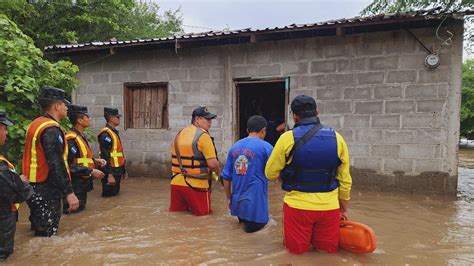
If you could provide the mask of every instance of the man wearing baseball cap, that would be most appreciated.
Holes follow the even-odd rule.
[[[104,178],[104,173],[96,168],[96,166],[105,166],[106,163],[104,159],[96,159],[94,158],[87,139],[84,135],[85,129],[89,127],[91,120],[86,106],[74,105],[70,105],[68,109],[68,117],[73,126],[66,134],[66,138],[68,145],[68,162],[71,174],[73,189],[79,200],[79,207],[74,211],[69,211],[69,205],[66,200],[63,200],[63,213],[67,214],[80,212],[85,209],[87,201],[87,193],[93,189],[93,185],[92,178],[99,179]]]
[[[7,259],[13,251],[17,217],[18,213],[19,203],[23,202],[30,198],[33,194],[33,188],[28,183],[26,177],[17,174],[13,165],[2,155],[0,155],[0,261]],[[12,126],[13,124],[8,118],[6,113],[0,110],[0,146],[5,145],[7,134],[7,126]]]
[[[58,122],[67,117],[67,104],[71,104],[65,98],[65,94],[64,90],[48,86],[41,88],[39,102],[43,115],[35,119],[29,126],[26,135],[22,165],[22,174],[27,176],[35,191],[32,197],[27,201],[30,208],[30,217],[31,227],[35,232],[35,236],[40,236],[49,237],[57,234],[61,215],[61,198],[65,197],[69,205],[69,210],[72,211],[79,207],[79,201],[73,191],[67,160],[68,153],[67,144],[64,133]]]
[[[352,180],[349,169],[350,165],[347,146],[341,135],[334,130],[321,124],[318,117],[315,100],[311,97],[303,95],[299,95],[292,101],[291,106],[295,126],[292,130],[285,133],[279,138],[267,163],[265,173],[269,180],[275,180],[281,178],[283,190],[287,191],[284,198],[283,214],[284,244],[289,252],[299,254],[309,251],[311,244],[314,249],[332,253],[337,251],[338,247],[340,221],[341,217],[347,218],[347,212]]]
[[[220,169],[214,144],[209,132],[212,122],[217,116],[209,112],[208,107],[199,107],[193,110],[191,124],[179,132],[176,136],[172,145],[172,171],[173,175],[171,183],[171,198],[169,211],[175,212],[180,211],[190,211],[197,216],[207,215],[211,212],[210,203],[210,179],[213,171],[218,177],[220,174]]]

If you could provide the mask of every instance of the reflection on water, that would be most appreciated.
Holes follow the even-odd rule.
[[[270,185],[269,198],[271,221],[262,231],[252,234],[245,234],[234,218],[229,215],[225,205],[225,195],[221,185],[215,185],[212,196],[213,215],[205,217],[195,217],[186,213],[169,213],[167,209],[169,202],[169,182],[164,179],[149,179],[139,178],[126,181],[123,185],[123,193],[117,198],[101,198],[99,189],[90,193],[87,210],[79,214],[62,217],[59,236],[49,239],[32,237],[29,228],[27,206],[22,206],[17,231],[15,253],[8,259],[8,264],[18,265],[33,264],[76,264],[80,265],[113,264],[155,264],[160,262],[174,264],[218,264],[230,262],[244,264],[318,264],[322,263],[335,265],[372,264],[474,264],[474,209],[473,204],[474,169],[460,169],[460,191],[458,199],[374,192],[354,191],[349,217],[371,226],[377,234],[378,248],[373,254],[363,255],[341,251],[337,254],[309,253],[300,256],[288,254],[282,246],[282,203],[283,193],[275,182]]]

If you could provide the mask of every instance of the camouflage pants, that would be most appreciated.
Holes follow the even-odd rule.
[[[61,203],[60,199],[53,199],[47,200],[42,196],[36,193],[34,193],[32,197],[27,202],[29,206],[30,210],[30,215],[29,219],[31,223],[31,229],[35,231],[35,236],[40,236],[49,237],[57,234],[61,215]]]
[[[13,251],[14,241],[14,237],[16,229],[16,223],[17,217],[16,212],[12,212],[8,214],[0,214],[0,260],[6,259]]]
[[[116,196],[119,194],[120,190],[120,186],[122,175],[113,175],[115,179],[115,185],[108,185],[107,182],[107,175],[106,175],[101,179],[102,187],[102,197],[109,197]]]

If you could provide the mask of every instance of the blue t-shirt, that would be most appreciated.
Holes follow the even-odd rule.
[[[264,223],[268,222],[268,188],[267,179],[264,173],[265,166],[273,148],[269,143],[258,138],[245,138],[238,141],[231,149],[228,154],[226,164],[223,171],[222,176],[225,180],[231,181],[232,189],[230,204],[231,215],[236,216],[245,220],[260,223]]]

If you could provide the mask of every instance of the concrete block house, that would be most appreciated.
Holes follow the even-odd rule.
[[[68,58],[80,67],[78,77],[80,84],[72,98],[75,103],[88,106],[93,118],[93,134],[97,133],[104,125],[103,106],[118,107],[124,115],[121,127],[130,175],[139,176],[170,177],[170,145],[178,131],[190,123],[192,109],[200,105],[205,105],[218,116],[210,130],[215,139],[220,161],[225,162],[226,154],[235,141],[245,136],[246,119],[253,114],[282,116],[291,125],[290,102],[296,95],[304,94],[316,97],[322,123],[336,129],[342,134],[349,146],[354,186],[383,190],[420,191],[454,195],[457,187],[457,156],[459,129],[463,28],[463,18],[467,13],[439,13],[437,9],[400,14],[336,20],[318,23],[259,30],[248,29],[231,31],[190,34],[158,39],[100,42],[51,46],[44,49],[49,58]]]

